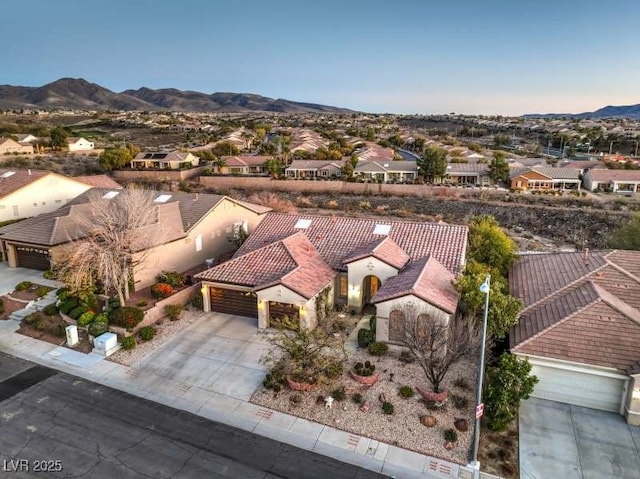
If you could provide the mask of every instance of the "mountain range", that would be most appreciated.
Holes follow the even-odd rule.
[[[192,91],[183,91],[171,88],[165,89],[152,89],[144,87],[134,90],[128,90],[118,93],[83,79],[63,78],[40,87],[32,87],[0,85],[0,109],[21,109],[25,108],[46,109],[105,110],[149,110],[208,112],[239,112],[260,111],[290,113],[353,113],[348,109],[317,104],[297,102],[283,99],[274,99],[254,94],[238,93],[217,93],[209,94]]]
[[[524,118],[534,119],[537,118],[571,118],[582,119],[591,118],[595,119],[608,118],[613,118],[640,119],[640,104],[635,105],[621,106],[607,106],[592,112],[587,112],[575,114],[567,113],[530,114],[523,115]]]

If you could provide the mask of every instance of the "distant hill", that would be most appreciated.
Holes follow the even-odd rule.
[[[33,108],[95,110],[107,109],[116,110],[158,110],[208,112],[235,112],[264,111],[288,113],[310,113],[314,112],[337,113],[351,113],[348,109],[309,103],[304,103],[281,99],[274,99],[254,94],[236,93],[217,93],[209,94],[192,91],[183,91],[175,89],[160,89],[156,90],[143,87],[137,90],[127,90],[118,94],[101,86],[82,79],[64,78],[40,87],[31,87],[0,85],[0,109]]]
[[[537,118],[562,118],[562,117],[583,119],[584,118],[615,118],[640,119],[640,104],[624,106],[607,106],[592,112],[586,112],[577,114],[563,113],[535,114],[529,114],[523,115],[523,117],[532,119]]]

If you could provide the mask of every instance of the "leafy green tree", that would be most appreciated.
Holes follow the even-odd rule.
[[[111,148],[106,150],[100,155],[98,160],[101,167],[106,170],[111,171],[111,170],[125,167],[132,159],[131,150],[126,148]]]
[[[135,158],[140,152],[140,148],[135,145],[131,143],[127,143],[125,147],[129,152],[132,158]]]
[[[445,176],[447,164],[446,159],[447,153],[444,149],[436,147],[428,147],[421,159],[417,161],[420,175],[426,178],[431,179],[435,177],[440,177]]]
[[[488,169],[489,169],[489,177],[495,182],[500,182],[504,183],[508,182],[510,173],[509,168],[508,162],[506,160],[506,154],[500,151],[496,151],[492,160],[490,161]]]
[[[226,159],[222,157],[215,157],[211,162],[212,165],[217,173],[221,173],[222,168],[223,168],[228,165],[227,164]]]
[[[506,278],[508,272],[516,257],[516,249],[515,244],[507,234],[502,230],[494,217],[489,215],[483,215],[472,218],[469,227],[469,245],[467,254],[469,260],[474,260],[489,266]]]
[[[511,141],[511,139],[508,135],[504,134],[496,134],[498,135],[494,135],[493,142],[494,140],[494,145],[499,147],[504,145],[508,145]]]
[[[271,158],[266,160],[264,164],[265,169],[269,172],[272,178],[279,178],[283,166],[281,161],[275,158]]]
[[[514,355],[505,352],[500,358],[499,365],[487,368],[486,383],[484,394],[485,412],[488,428],[494,431],[504,431],[517,416],[521,400],[528,399],[533,391],[538,378],[530,374],[532,367],[527,359],[519,359]]]
[[[341,169],[342,175],[348,178],[349,179],[353,178],[354,172],[354,168],[353,164],[349,161],[345,163],[345,164]]]
[[[618,227],[612,234],[608,242],[610,247],[616,249],[640,250],[640,213],[636,213],[630,220],[629,222]]]
[[[223,156],[233,156],[239,154],[239,150],[237,146],[228,141],[222,141],[214,146],[211,150],[212,153],[218,157]]]
[[[64,127],[59,126],[52,129],[50,133],[51,143],[52,148],[56,149],[60,149],[67,145],[66,141],[69,136],[68,132]]]

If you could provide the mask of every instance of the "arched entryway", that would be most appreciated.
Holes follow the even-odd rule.
[[[381,281],[377,276],[373,275],[368,275],[363,278],[362,295],[362,307],[364,308],[366,305],[371,304],[371,300],[375,295],[378,291],[382,285]]]

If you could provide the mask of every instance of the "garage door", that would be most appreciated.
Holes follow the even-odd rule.
[[[587,372],[574,371],[546,365],[532,364],[532,374],[538,377],[539,381],[535,386],[532,396],[540,398],[601,410],[619,413],[621,403],[625,385],[625,379],[591,374]]]
[[[40,270],[44,271],[50,269],[50,262],[48,256],[48,251],[36,248],[19,246],[16,246],[17,262],[18,267]]]
[[[275,302],[271,301],[269,304],[269,317],[278,319],[286,316],[292,319],[295,318],[299,318],[299,307],[291,304]]]
[[[257,306],[257,300],[255,296],[246,292],[228,289],[218,288],[210,288],[211,306],[211,310],[213,311],[236,315],[256,318],[258,317]]]

